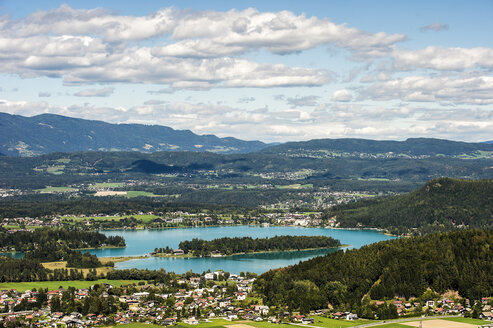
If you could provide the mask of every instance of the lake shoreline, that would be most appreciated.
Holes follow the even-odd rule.
[[[252,252],[248,252],[236,253],[225,255],[221,254],[220,256],[196,256],[189,254],[177,255],[162,253],[150,253],[150,256],[154,257],[175,258],[222,258],[236,256],[238,255],[263,254],[267,253],[292,252],[319,250],[340,249],[344,249],[352,245],[343,244],[336,247],[330,247],[310,248],[296,249],[274,250],[256,251]]]

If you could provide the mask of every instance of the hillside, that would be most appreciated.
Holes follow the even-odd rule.
[[[368,295],[373,299],[389,299],[395,297],[421,297],[429,287],[433,292],[442,293],[450,289],[458,291],[461,296],[474,300],[493,295],[493,231],[465,230],[455,232],[430,234],[423,237],[412,237],[376,243],[356,249],[340,251],[312,259],[290,267],[270,271],[261,275],[257,281],[257,290],[264,295],[264,300],[269,305],[283,305],[293,309],[300,309],[305,313],[311,309],[325,308],[329,302],[337,309],[355,310],[365,313],[364,307],[369,305],[363,296]]]
[[[418,229],[423,232],[434,231],[438,229],[448,229],[459,226],[476,227],[493,227],[493,180],[463,180],[447,178],[439,178],[430,181],[418,190],[406,194],[375,200],[370,200],[342,205],[331,208],[326,214],[330,217],[336,216],[342,227],[353,227],[357,226],[382,228],[391,230],[393,232],[406,232],[410,229]]]
[[[489,156],[493,155],[493,144],[487,143],[471,143],[429,138],[410,138],[404,141],[383,141],[346,138],[348,139],[318,139],[302,142],[290,142],[265,148],[261,152],[267,154],[283,154],[295,157],[303,156],[314,157],[349,157],[353,156],[362,157],[382,157],[386,158],[393,157],[411,158],[416,157],[444,156],[478,157]]]
[[[12,156],[31,156],[55,152],[102,151],[137,151],[144,152],[167,151],[208,151],[222,153],[245,153],[259,150],[267,146],[259,141],[245,141],[233,138],[220,138],[213,135],[198,135],[188,130],[175,130],[166,126],[133,124],[112,124],[100,121],[87,120],[50,114],[45,114],[29,117],[0,113],[0,154]]]

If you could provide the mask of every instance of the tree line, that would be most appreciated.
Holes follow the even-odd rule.
[[[331,248],[341,246],[340,241],[326,236],[277,236],[269,238],[237,237],[233,238],[225,237],[208,241],[196,238],[191,240],[180,242],[179,247],[187,254],[191,252],[197,256],[209,255],[213,252],[217,252],[228,255],[238,253],[242,253],[264,251],[272,251],[295,250],[318,248]],[[166,248],[162,249],[158,249],[157,253],[166,251]]]
[[[41,228],[30,231],[18,231],[12,232],[0,227],[0,249],[5,248],[13,248],[17,251],[21,251],[26,252],[45,247],[45,245],[54,244],[58,247],[63,246],[71,249],[84,248],[95,248],[107,245],[118,247],[125,247],[125,240],[120,236],[107,236],[101,233],[94,231],[87,231],[65,228]]]

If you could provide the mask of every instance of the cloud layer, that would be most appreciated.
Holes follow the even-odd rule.
[[[112,14],[103,9],[85,10],[76,10],[66,4],[57,9],[36,12],[19,21],[12,20],[5,16],[0,20],[0,50],[1,70],[5,73],[18,74],[23,77],[49,76],[63,78],[66,84],[109,83],[113,82],[166,84],[175,89],[207,89],[215,87],[262,87],[320,86],[330,81],[327,74],[317,70],[280,64],[256,63],[236,56],[262,49],[274,54],[287,54],[314,48],[320,45],[333,45],[356,52],[380,52],[405,39],[404,35],[380,33],[373,34],[315,17],[297,16],[288,11],[259,13],[256,9],[222,12],[206,11],[198,12],[180,11],[170,8],[159,11],[147,16],[123,16]],[[153,46],[143,45],[146,41],[156,40]]]
[[[0,111],[26,115],[31,115],[47,112],[112,122],[156,123],[203,133],[271,141],[332,137],[358,137],[388,139],[400,139],[410,136],[430,136],[469,140],[491,139],[493,95],[493,49],[483,46],[467,47],[417,43],[411,49],[407,40],[412,38],[400,33],[368,32],[348,24],[339,24],[328,18],[295,14],[289,11],[263,12],[253,9],[221,11],[179,10],[175,8],[165,8],[144,16],[118,15],[102,8],[83,10],[64,5],[48,11],[37,11],[17,21],[6,16],[0,17],[0,74],[19,76],[22,80],[48,76],[64,83],[60,90],[50,90],[43,85],[34,92],[34,98],[22,101],[0,100]],[[106,105],[119,96],[122,84],[133,85],[149,85],[130,106],[123,101],[117,106]],[[413,27],[417,37],[443,36],[453,32],[445,22]],[[206,94],[221,91],[221,99],[214,100]],[[60,100],[59,95],[64,95],[72,100]],[[0,91],[12,88],[5,84]],[[227,93],[237,91],[228,99]]]

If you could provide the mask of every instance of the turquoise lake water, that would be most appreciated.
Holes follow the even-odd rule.
[[[254,226],[229,226],[225,227],[209,227],[151,230],[109,230],[102,232],[107,235],[118,235],[125,238],[127,248],[98,249],[88,250],[91,254],[95,254],[99,257],[147,255],[155,249],[168,246],[172,248],[178,248],[179,242],[196,238],[208,240],[224,237],[240,237],[249,236],[255,238],[261,238],[285,235],[330,236],[353,248],[357,248],[371,243],[394,238],[373,230],[348,230],[334,229],[272,226],[268,227]],[[221,269],[233,273],[248,272],[262,273],[271,269],[296,264],[300,261],[309,259],[316,256],[325,255],[335,249],[291,252],[281,252],[239,255],[217,258],[174,258],[152,257],[116,263],[114,268],[121,269],[137,268],[142,269],[162,269],[179,273],[183,273],[190,270],[199,273],[209,270],[214,271]]]

